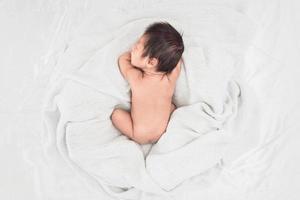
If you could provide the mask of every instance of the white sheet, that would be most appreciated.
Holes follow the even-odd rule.
[[[4,44],[2,50],[4,55],[2,61],[7,66],[22,64],[28,67],[31,71],[17,73],[6,67],[3,72],[10,72],[11,76],[1,76],[1,80],[10,87],[2,85],[2,94],[6,94],[6,98],[2,98],[1,112],[4,135],[3,153],[11,151],[11,153],[1,157],[6,159],[1,168],[1,176],[5,177],[1,183],[1,196],[18,199],[28,195],[30,199],[50,198],[54,199],[75,198],[96,198],[97,195],[87,189],[82,182],[74,182],[72,178],[74,174],[61,172],[65,165],[61,165],[61,170],[51,172],[51,166],[47,166],[40,152],[41,148],[37,145],[41,128],[39,111],[41,103],[40,96],[44,94],[44,88],[51,72],[56,69],[53,65],[63,50],[67,40],[77,26],[86,15],[87,10],[91,13],[100,9],[91,2],[87,2],[78,13],[77,4],[64,2],[38,4],[22,7],[7,1],[1,4],[4,11],[2,16],[10,16],[10,18],[0,18],[4,23],[6,32],[1,38]],[[297,171],[299,164],[297,160],[297,134],[298,127],[296,121],[299,117],[299,97],[294,91],[297,83],[296,74],[298,73],[296,55],[298,42],[293,39],[293,30],[298,31],[292,23],[297,23],[297,16],[292,12],[297,6],[296,2],[276,3],[270,4],[266,1],[261,3],[239,3],[235,8],[249,15],[254,19],[259,19],[258,23],[257,37],[252,44],[246,62],[249,72],[247,79],[250,86],[254,89],[257,99],[263,106],[261,114],[253,114],[254,119],[259,116],[264,127],[260,131],[262,135],[259,149],[274,149],[274,145],[261,145],[265,144],[276,144],[278,150],[272,153],[274,160],[267,160],[269,167],[263,168],[254,167],[258,162],[248,159],[247,168],[264,170],[265,176],[259,190],[255,193],[250,193],[253,199],[280,199],[284,198],[295,199],[299,197],[297,187]],[[229,198],[232,190],[224,188],[222,182],[215,184],[212,188],[199,191],[199,185],[205,185],[204,179],[195,179],[181,188],[176,196],[180,199],[192,199],[196,196],[211,199],[220,199],[219,195],[225,194],[224,199]],[[243,169],[235,176],[227,172],[228,180],[233,180],[240,189],[247,188],[249,179],[247,173],[241,175]],[[5,38],[12,38],[20,32],[15,30],[16,24],[19,20],[27,22],[19,26],[19,30],[29,27],[35,31],[28,31],[20,41]],[[116,4],[112,7],[123,14],[138,7],[135,3],[126,6]],[[113,29],[119,18],[115,17],[108,20],[105,24]],[[22,166],[22,157],[33,164],[11,170],[12,166]],[[17,94],[13,89],[19,82],[23,85]],[[24,57],[24,62],[15,59],[11,56]],[[48,181],[49,187],[45,189],[41,183]],[[25,150],[24,156],[19,154],[18,148]],[[269,154],[259,154],[257,150],[252,152],[262,157]],[[149,7],[148,3],[141,3],[139,7]],[[21,105],[19,100],[22,96],[26,97]],[[50,14],[52,8],[56,9],[55,15]],[[21,182],[10,181],[12,176]],[[279,136],[285,136],[283,140],[275,140]],[[33,188],[33,178],[30,174],[36,175]],[[24,191],[19,194],[14,192],[15,190]],[[269,141],[282,141],[277,144]],[[35,27],[36,21],[41,29]],[[46,9],[50,13],[42,14]],[[267,12],[256,12],[260,9]],[[15,84],[9,80],[16,80]],[[258,183],[252,186],[257,187]]]
[[[52,155],[56,147],[61,155],[74,167],[79,168],[79,172],[85,171],[85,177],[89,174],[89,179],[95,179],[106,188],[106,183],[115,189],[125,190],[124,194],[120,192],[116,194],[110,190],[113,195],[135,199],[141,193],[151,193],[162,194],[166,191],[173,192],[175,187],[192,177],[203,173],[223,161],[227,164],[226,146],[236,138],[236,133],[226,129],[230,121],[237,114],[240,94],[240,84],[234,80],[234,62],[238,62],[245,49],[241,48],[251,35],[252,29],[251,22],[237,13],[223,7],[208,6],[198,9],[198,13],[194,15],[190,14],[189,19],[184,12],[184,18],[177,16],[178,20],[164,18],[162,13],[160,19],[148,18],[157,12],[144,12],[142,16],[147,18],[135,20],[125,24],[119,29],[108,32],[102,31],[97,37],[102,40],[95,51],[94,45],[88,48],[86,42],[91,33],[98,31],[93,29],[100,20],[96,20],[83,28],[89,32],[73,40],[69,45],[58,64],[60,72],[50,86],[44,110],[45,126],[45,136],[46,154],[49,158],[49,164],[56,164]],[[117,131],[111,126],[110,117],[114,106],[121,103],[129,109],[130,97],[128,83],[122,78],[117,65],[117,57],[134,42],[146,25],[156,21],[164,19],[170,21],[174,26],[185,30],[184,40],[187,48],[183,56],[184,62],[183,69],[176,86],[174,100],[179,108],[173,114],[166,132],[159,142],[152,147],[147,156],[143,158],[141,149],[123,136],[119,137]],[[81,56],[83,48],[87,51],[94,51],[92,55]],[[202,18],[203,20],[192,24],[188,23],[194,18]],[[211,34],[215,34],[214,39],[219,40],[219,45],[210,40]],[[255,137],[253,133],[251,138],[244,137],[245,141],[251,142]],[[239,154],[245,153],[243,149],[234,153]],[[231,35],[237,35],[234,39],[228,40]],[[230,55],[239,51],[235,58]],[[78,63],[73,62],[73,58],[78,58]],[[252,98],[244,96],[243,90],[243,99]],[[228,25],[220,27],[219,23]],[[177,26],[183,24],[181,28]]]

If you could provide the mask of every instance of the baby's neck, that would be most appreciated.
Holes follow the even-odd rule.
[[[153,76],[161,76],[165,74],[162,72],[157,72],[151,71],[143,70],[144,75]]]
[[[147,78],[155,80],[160,79],[158,80],[163,80],[165,76],[167,77],[165,73],[157,72],[153,72],[145,71],[147,72],[143,71],[142,73],[144,78]]]

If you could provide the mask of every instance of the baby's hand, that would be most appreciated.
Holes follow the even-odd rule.
[[[128,51],[124,52],[124,53],[120,55],[119,59],[122,59],[120,58],[127,60],[127,61],[131,61],[131,52],[129,51]]]

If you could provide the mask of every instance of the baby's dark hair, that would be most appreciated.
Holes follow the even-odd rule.
[[[149,25],[146,29],[144,33],[146,40],[145,39],[144,51],[142,57],[150,56],[148,58],[157,58],[158,62],[156,70],[158,72],[164,72],[167,74],[171,72],[175,68],[181,57],[183,53],[184,49],[184,45],[182,37],[182,32],[181,34],[172,26],[167,22],[157,22]]]

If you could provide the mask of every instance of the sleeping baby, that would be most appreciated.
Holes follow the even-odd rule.
[[[184,49],[182,35],[178,33],[176,29],[166,22],[158,22],[148,26],[142,36],[135,42],[130,51],[123,53],[118,59],[118,63],[120,71],[125,80],[127,80],[131,89],[131,110],[127,111],[120,108],[115,108],[110,116],[113,124],[120,132],[136,142],[140,144],[154,143],[158,141],[161,136],[166,130],[171,114],[176,108],[172,100],[176,82],[179,75],[182,61],[181,59]]]

